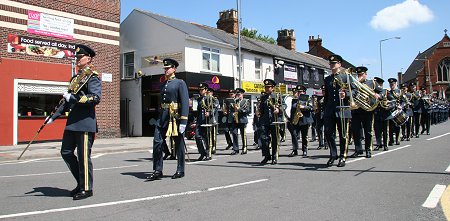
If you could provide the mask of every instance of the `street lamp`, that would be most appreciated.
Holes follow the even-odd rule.
[[[393,37],[380,40],[379,42],[380,58],[380,66],[381,72],[380,70],[381,78],[383,78],[382,59],[382,44],[380,44],[384,41],[390,40],[393,39],[401,39],[401,37],[400,37],[396,36],[398,37]]]
[[[421,61],[426,61],[427,63],[428,78],[429,84],[429,93],[432,94],[432,86],[430,74],[431,70],[430,69],[429,63],[429,59],[427,59],[426,55],[425,58],[421,59],[422,58],[417,58],[414,60]]]

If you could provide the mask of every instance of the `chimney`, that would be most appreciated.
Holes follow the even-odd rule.
[[[294,31],[293,29],[287,30],[289,29],[282,29],[284,30],[279,30],[278,33],[277,44],[286,48],[286,49],[295,51],[295,38]]]
[[[308,44],[309,46],[309,50],[310,50],[315,47],[317,46],[320,47],[322,46],[322,39],[321,39],[319,34],[316,40],[314,37],[315,36],[309,36]]]
[[[238,33],[238,23],[237,10],[233,9],[232,9],[220,12],[219,13],[219,18],[217,22],[216,21],[217,27],[217,28],[232,34],[235,35],[239,34]]]

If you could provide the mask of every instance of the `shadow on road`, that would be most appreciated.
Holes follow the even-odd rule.
[[[34,190],[26,193],[24,194],[33,194],[29,196],[38,196],[57,197],[69,197],[70,193],[70,190],[57,188],[58,187],[35,187]],[[40,194],[35,194],[33,193],[42,193]]]

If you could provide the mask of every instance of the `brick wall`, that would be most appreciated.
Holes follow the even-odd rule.
[[[102,82],[102,97],[101,102],[97,107],[97,114],[99,130],[98,138],[107,138],[120,137],[120,74],[119,45],[116,45],[76,39],[70,40],[41,36],[33,35],[21,30],[1,27],[0,30],[0,40],[1,44],[0,55],[0,70],[1,74],[10,74],[14,75],[14,73],[3,73],[1,70],[1,61],[10,60],[21,60],[28,64],[31,62],[43,62],[51,64],[62,64],[67,65],[70,70],[71,61],[66,59],[59,59],[40,56],[25,55],[6,52],[8,34],[13,34],[49,40],[53,40],[78,44],[84,44],[90,46],[96,51],[96,55],[93,60],[93,64],[99,73],[108,73],[113,75],[113,82]],[[120,0],[87,0],[83,1],[67,0],[16,0],[16,2],[32,5],[55,10],[94,18],[116,23],[120,23]],[[88,20],[74,18],[76,24],[80,24],[84,26],[99,28],[118,32],[119,28],[107,26],[91,22]],[[74,29],[75,34],[79,34],[118,41],[119,37]],[[0,5],[0,9],[23,14],[28,14],[26,9],[3,5]],[[8,17],[0,15],[0,20],[17,24],[26,25],[26,20]],[[26,77],[29,79],[39,79],[38,73],[46,70],[37,70]],[[13,96],[13,91],[9,91],[7,96]],[[71,73],[63,73],[69,76]]]

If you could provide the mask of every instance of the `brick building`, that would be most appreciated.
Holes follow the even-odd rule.
[[[408,83],[415,82],[420,87],[426,87],[429,94],[430,92],[430,84],[435,97],[436,96],[441,97],[445,96],[448,99],[450,95],[450,39],[445,30],[445,33],[441,40],[423,52],[419,52],[406,71],[402,76],[400,73],[398,77],[400,82]]]
[[[306,53],[320,57],[324,59],[328,59],[328,55],[329,56],[335,53],[326,48],[322,46],[322,37],[321,39],[318,35],[316,39],[314,36],[309,36],[308,42],[309,48],[308,52],[306,52]],[[355,66],[346,60],[345,59],[345,55],[341,55],[343,58],[342,67],[345,68],[355,68]]]
[[[97,106],[98,124],[99,129],[98,138],[120,137],[120,78],[119,71],[120,67],[119,50],[120,0],[90,0],[86,1],[66,0],[0,0],[0,39],[1,43],[0,58],[0,92],[1,96],[0,115],[0,145],[10,145],[30,141],[44,121],[45,117],[52,111],[67,90],[68,83],[75,71],[73,57],[76,44],[84,44],[93,48],[97,54],[93,61],[102,81],[102,96],[101,103]],[[56,121],[45,128],[36,139],[40,141],[61,139],[66,121],[65,117],[61,117]]]

